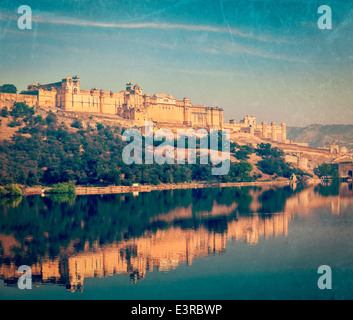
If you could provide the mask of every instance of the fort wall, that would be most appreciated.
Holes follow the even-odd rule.
[[[4,107],[11,107],[12,109],[13,104],[19,102],[23,102],[27,104],[28,106],[32,107],[37,105],[38,100],[38,96],[36,95],[15,94],[5,93],[0,93],[0,98],[1,106]]]
[[[54,107],[58,107],[65,111],[73,111],[112,114],[143,124],[147,121],[170,123],[181,125],[205,127],[220,129],[223,125],[223,109],[218,107],[212,108],[201,105],[192,105],[187,97],[182,100],[176,100],[172,95],[156,94],[152,97],[147,93],[143,94],[141,87],[137,84],[127,83],[126,90],[118,92],[108,92],[94,88],[90,90],[82,90],[80,86],[80,81],[78,76],[71,77],[63,78],[62,81],[44,85],[40,84],[32,84],[28,86],[28,89],[20,94],[9,98],[14,101],[26,99],[23,96],[32,96],[29,105],[35,105],[32,101],[37,101],[39,106]]]
[[[142,89],[138,84],[134,85],[130,82],[126,84],[126,89],[118,92],[100,90],[93,88],[89,90],[81,89],[79,76],[65,77],[61,81],[47,84],[29,84],[27,90],[17,94],[8,94],[2,93],[0,97],[1,105],[10,107],[14,102],[24,102],[30,106],[57,108],[63,111],[82,112],[117,115],[124,119],[132,121],[142,127],[146,121],[152,121],[156,123],[173,125],[177,128],[181,126],[214,129],[230,129],[232,134],[237,132],[250,134],[262,139],[287,143],[286,134],[286,128],[284,122],[280,127],[274,124],[268,125],[264,122],[260,124],[256,124],[256,117],[248,116],[238,123],[232,121],[228,124],[223,124],[223,108],[192,104],[187,97],[179,100],[170,95],[162,94],[155,94],[151,96],[147,93],[143,94]]]
[[[284,122],[280,125],[276,125],[273,121],[269,126],[265,121],[258,125],[255,117],[247,115],[244,119],[237,123],[235,120],[230,120],[229,124],[225,124],[224,128],[230,129],[231,133],[244,133],[252,135],[261,139],[266,140],[275,141],[283,143],[291,143],[287,138],[286,133],[286,126]]]

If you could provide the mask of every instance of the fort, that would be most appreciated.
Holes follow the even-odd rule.
[[[141,124],[148,120],[150,120],[161,123],[168,123],[178,125],[184,125],[189,127],[196,126],[218,129],[222,128],[223,122],[223,109],[218,107],[208,107],[201,105],[191,104],[189,99],[186,97],[181,100],[175,99],[172,95],[160,94],[155,93],[152,97],[147,93],[143,94],[141,87],[137,84],[134,85],[130,82],[126,84],[126,90],[118,92],[99,90],[96,87],[89,90],[81,90],[79,76],[65,77],[59,82],[42,85],[41,83],[28,85],[28,89],[16,95],[1,95],[0,99],[5,100],[26,102],[29,106],[35,106],[58,107],[65,111],[76,111],[107,114],[114,114]]]
[[[257,123],[257,119],[252,115],[248,115],[238,122],[233,119],[224,124],[223,109],[219,107],[214,107],[192,104],[187,97],[179,100],[170,95],[156,93],[152,96],[144,92],[139,85],[128,82],[125,89],[118,92],[99,90],[95,88],[88,90],[82,89],[80,85],[80,79],[78,75],[70,77],[66,77],[57,82],[46,84],[29,84],[27,89],[17,94],[0,92],[0,108],[6,107],[10,109],[18,102],[23,102],[34,109],[39,115],[44,116],[50,111],[54,112],[61,122],[70,125],[75,122],[79,122],[84,128],[99,123],[106,125],[116,125],[126,128],[137,128],[144,134],[146,121],[153,122],[153,132],[162,129],[170,130],[176,135],[179,129],[183,130],[194,129],[219,130],[227,128],[230,132],[230,139],[240,145],[251,145],[256,147],[260,143],[269,143],[285,152],[286,161],[298,168],[312,170],[324,162],[331,163],[333,159],[348,154],[347,148],[332,144],[329,149],[308,147],[308,143],[293,142],[287,138],[287,128],[284,122],[277,126],[274,121],[269,124],[265,122]],[[8,139],[15,131],[6,126],[7,122],[3,120],[4,124],[0,128],[0,135]],[[344,169],[344,175],[350,178],[352,170],[349,166],[349,170]]]
[[[269,126],[264,120],[261,124],[257,124],[256,119],[253,115],[248,115],[237,124],[235,120],[230,120],[230,123],[224,125],[224,128],[230,129],[231,133],[246,133],[264,140],[268,140],[275,141],[282,143],[290,143],[286,136],[286,125],[283,121],[280,126],[276,125],[273,121]]]
[[[262,139],[288,143],[286,136],[286,127],[285,122],[278,126],[273,122],[268,126],[265,121],[257,125],[255,116],[247,116],[238,123],[232,120],[226,125],[223,119],[223,109],[219,107],[214,107],[192,104],[187,96],[180,100],[176,99],[171,95],[157,93],[152,96],[147,93],[143,93],[142,89],[138,84],[134,85],[130,82],[126,84],[126,89],[119,92],[108,92],[94,88],[87,90],[82,89],[80,85],[80,79],[77,75],[72,77],[66,77],[58,82],[46,84],[29,84],[27,89],[19,94],[0,93],[0,100],[1,106],[10,106],[17,102],[23,102],[30,106],[59,108],[63,111],[76,112],[87,112],[97,114],[116,115],[139,126],[143,126],[146,121],[152,121],[160,127],[185,128],[229,129],[233,133],[242,133],[252,135]]]

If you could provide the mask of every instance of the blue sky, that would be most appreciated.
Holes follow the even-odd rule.
[[[289,125],[327,124],[332,123],[353,124],[353,1],[343,0],[328,1],[308,0],[287,1],[271,0],[256,1],[252,0],[210,1],[174,0],[153,1],[91,1],[75,0],[53,1],[27,0],[23,2],[0,0],[0,83],[14,83],[20,91],[25,89],[29,83],[44,83],[55,82],[66,76],[78,74],[81,78],[81,86],[87,90],[93,87],[116,91],[124,90],[126,82],[138,83],[146,93],[168,93],[179,99],[188,96],[193,103],[224,107],[225,121],[232,119],[239,120],[247,114],[253,114],[261,121],[284,121]],[[18,6],[28,4],[33,10],[33,30],[21,30],[17,28]],[[331,30],[320,30],[316,23],[320,16],[317,12],[319,5],[331,5],[333,25]]]

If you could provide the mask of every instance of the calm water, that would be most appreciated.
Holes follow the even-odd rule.
[[[2,199],[0,205],[0,299],[253,299],[353,299],[353,196],[352,185],[342,184],[329,187],[319,186],[307,188],[276,187],[181,190],[121,195],[81,196],[72,197],[64,196],[48,197],[32,196],[15,199]],[[18,274],[17,270],[20,265],[31,266],[34,287],[30,290],[20,290],[17,286]],[[332,269],[332,290],[319,290],[317,283],[319,276],[317,272],[320,265],[329,265]]]

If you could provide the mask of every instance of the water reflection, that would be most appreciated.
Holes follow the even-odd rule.
[[[128,275],[133,283],[144,278],[149,271],[170,271],[181,265],[191,265],[195,259],[209,255],[220,254],[226,250],[227,240],[245,242],[249,245],[254,245],[269,238],[286,237],[288,233],[288,226],[295,214],[309,213],[311,208],[330,206],[332,214],[339,214],[341,209],[353,201],[352,187],[347,184],[340,185],[320,186],[304,189],[298,185],[295,189],[288,186],[283,188],[267,187],[179,190],[123,195],[81,196],[74,197],[62,196],[48,197],[32,196],[3,201],[0,205],[0,276],[8,286],[16,286],[18,277],[17,267],[24,264],[31,266],[34,285],[53,283],[64,286],[71,291],[82,291],[85,278],[123,274]]]

